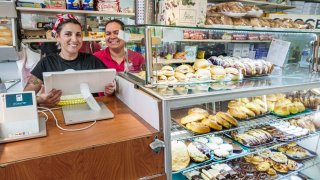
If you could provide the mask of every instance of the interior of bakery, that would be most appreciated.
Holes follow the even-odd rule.
[[[107,179],[206,180],[319,180],[320,163],[320,0],[88,0],[0,0],[0,179]]]

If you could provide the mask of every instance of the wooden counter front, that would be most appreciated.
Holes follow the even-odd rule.
[[[162,138],[162,135],[144,121],[119,100],[115,97],[103,97],[98,99],[104,102],[115,115],[113,119],[99,121],[92,127],[86,130],[73,132],[68,132],[58,129],[52,116],[48,112],[49,118],[47,125],[47,137],[9,143],[0,145],[0,179],[103,179],[135,179],[164,172],[164,162],[163,151],[158,154],[154,153],[148,146],[156,135]],[[55,110],[54,112],[61,126],[65,128],[81,128],[89,125],[90,123],[77,124],[77,125],[64,126],[63,119],[63,115],[61,110]]]

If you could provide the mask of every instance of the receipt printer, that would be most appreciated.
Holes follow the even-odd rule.
[[[39,122],[37,108],[36,97],[34,91],[28,91],[30,92],[8,93],[1,93],[0,96],[0,138],[12,138],[24,136],[39,133]]]

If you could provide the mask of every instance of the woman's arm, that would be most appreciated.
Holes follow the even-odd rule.
[[[61,90],[52,89],[48,94],[45,94],[43,83],[44,82],[32,74],[28,81],[26,86],[24,89],[24,91],[35,91],[36,93],[36,94],[41,90],[40,94],[36,97],[38,105],[39,104],[47,104],[54,105],[60,101],[60,98],[62,94]]]

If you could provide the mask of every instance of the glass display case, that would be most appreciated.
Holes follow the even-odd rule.
[[[313,89],[320,87],[320,74],[312,68],[317,66],[318,36],[314,30],[246,28],[240,29],[226,29],[201,27],[178,27],[154,25],[140,25],[126,28],[126,32],[131,34],[130,41],[126,43],[127,49],[138,52],[144,55],[145,59],[140,71],[132,71],[132,57],[128,53],[127,69],[120,76],[135,84],[135,88],[144,92],[159,101],[160,129],[164,135],[165,168],[168,179],[267,179],[280,179],[288,177],[294,174],[302,176],[301,172],[317,166],[320,162],[316,155],[319,151],[319,114],[320,94],[319,89]],[[281,50],[277,53],[287,53],[281,65],[274,60],[268,59],[268,53],[274,39],[289,42],[288,50]],[[312,142],[313,146],[305,145]],[[299,150],[303,155],[297,154]]]
[[[139,26],[126,27],[126,32],[131,34],[131,40],[127,44],[127,48],[140,53],[145,56],[146,61],[142,71],[136,71],[130,57],[127,63],[128,67],[126,72],[138,80],[145,84],[190,84],[208,82],[235,81],[241,80],[245,77],[254,77],[278,74],[281,74],[283,70],[304,71],[311,71],[317,65],[318,37],[315,30],[283,29],[251,28],[235,29],[226,29],[201,27],[178,27],[154,25],[141,25]],[[273,40],[280,40],[289,44],[288,50],[283,49],[278,51],[279,57],[272,56],[268,57],[268,52],[271,47],[279,47]],[[279,54],[286,54],[282,59]]]

